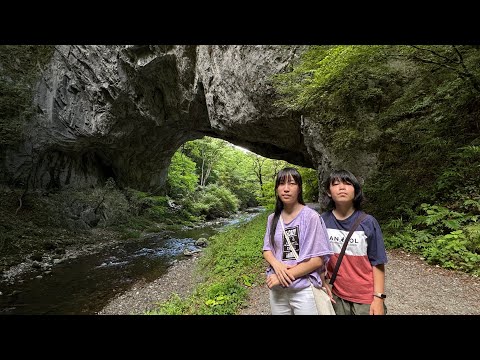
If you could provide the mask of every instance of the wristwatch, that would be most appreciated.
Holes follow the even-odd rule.
[[[386,297],[386,294],[382,293],[373,293],[373,296],[383,299],[387,298]]]

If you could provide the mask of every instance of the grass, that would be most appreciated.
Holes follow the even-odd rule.
[[[262,255],[263,240],[267,218],[269,212],[265,211],[248,223],[240,226],[231,226],[223,232],[213,236],[209,240],[209,246],[196,266],[195,271],[203,273],[204,281],[197,285],[191,296],[182,299],[175,293],[171,295],[169,299],[159,304],[156,309],[146,312],[147,315],[232,315],[237,314],[246,302],[249,288],[263,282],[264,271],[266,267],[266,263]]]

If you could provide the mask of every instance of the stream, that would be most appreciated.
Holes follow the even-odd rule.
[[[152,234],[140,239],[125,240],[95,253],[67,260],[54,266],[50,274],[40,277],[38,273],[29,272],[12,284],[0,284],[0,314],[25,315],[92,315],[104,308],[113,297],[128,290],[139,281],[150,282],[162,276],[174,262],[186,257],[182,251],[197,249],[194,243],[200,238],[208,238],[229,226],[246,223],[261,212],[263,208],[254,208],[234,215],[226,219],[219,219],[202,227],[190,228],[173,232]]]

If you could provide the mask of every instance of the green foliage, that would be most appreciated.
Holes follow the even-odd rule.
[[[113,181],[109,180],[104,187],[76,189],[68,188],[53,192],[42,194],[38,192],[28,193],[23,199],[22,206],[19,207],[19,199],[24,189],[0,190],[0,201],[3,205],[0,209],[0,217],[2,221],[0,225],[0,246],[2,254],[0,265],[5,264],[13,265],[25,260],[25,256],[34,251],[53,251],[57,248],[63,248],[70,245],[97,243],[104,239],[100,234],[105,234],[111,231],[114,238],[123,237],[125,233],[135,231],[124,227],[128,220],[135,217],[128,213],[128,202],[121,191],[116,188]],[[115,233],[116,228],[120,229],[120,233]],[[128,235],[137,236],[133,233]]]
[[[28,193],[23,200],[22,207],[19,208],[19,199],[24,189],[0,190],[0,201],[3,205],[0,209],[0,249],[2,253],[0,260],[0,268],[5,264],[12,265],[23,261],[26,254],[38,249],[49,250],[70,245],[100,242],[105,239],[118,238],[123,239],[138,238],[147,233],[164,231],[169,228],[174,229],[199,220],[181,208],[170,208],[168,197],[155,196],[129,188],[121,190],[117,188],[113,180],[109,179],[103,187],[66,188],[45,194],[34,192]]]
[[[174,293],[170,297],[167,302],[157,304],[158,308],[151,310],[146,311],[144,315],[181,315],[187,313],[188,309],[182,300],[178,295]]]
[[[144,211],[148,206],[148,194],[131,188],[125,188],[123,192],[125,197],[128,202],[129,206],[129,210],[128,211],[132,214],[136,216],[143,215]]]
[[[228,143],[225,141],[206,136],[201,139],[187,142],[183,145],[182,150],[191,159],[197,164],[196,168],[198,177],[200,182],[200,186],[205,186],[209,183],[215,183],[217,180],[217,174],[214,168],[217,166]]]
[[[378,162],[378,173],[371,173],[364,189],[369,198],[368,210],[376,214],[380,220],[387,220],[401,216],[407,220],[415,215],[412,209],[424,202],[449,201],[464,203],[464,194],[473,194],[473,201],[478,201],[479,179],[474,174],[478,173],[480,160],[471,147],[467,160],[462,161],[461,156],[467,156],[467,151],[461,150],[459,144],[476,147],[479,143],[478,110],[479,97],[475,85],[480,74],[478,64],[480,52],[477,46],[312,46],[294,66],[292,71],[277,76],[274,82],[277,90],[282,96],[277,105],[283,108],[302,111],[321,134],[324,146],[335,155],[336,162],[347,168],[353,168],[369,155]]]
[[[427,45],[419,46],[399,47],[399,55],[403,56],[413,63],[420,63],[431,72],[446,69],[464,81],[467,86],[471,89],[480,92],[480,72],[478,66],[480,59],[480,54],[478,46],[458,45],[443,46],[435,45]]]
[[[141,234],[141,231],[136,230],[123,227],[119,227],[120,234],[120,238],[124,240],[131,239],[136,239],[140,238]]]
[[[372,61],[369,59],[377,54],[377,46],[351,45],[342,45],[340,46],[312,46],[307,52],[302,55],[301,62],[295,66],[292,72],[279,74],[274,77],[274,83],[278,92],[284,96],[277,102],[277,105],[293,110],[303,110],[316,107],[328,93],[331,89],[332,85],[344,79],[344,74],[354,66],[359,63]]]
[[[367,199],[365,209],[375,215],[384,226],[388,245],[422,253],[429,262],[470,272],[476,272],[478,243],[476,230],[480,207],[480,133],[478,108],[480,103],[480,48],[473,46],[312,46],[294,66],[292,71],[276,76],[274,83],[282,97],[276,105],[287,109],[301,111],[322,135],[322,143],[343,167],[352,168],[368,156],[372,156],[378,165],[377,170],[370,173],[364,189]]]
[[[201,139],[188,142],[178,149],[172,160],[167,180],[168,194],[179,201],[195,215],[207,215],[211,206],[197,203],[202,200],[202,194],[194,194],[203,192],[206,184],[213,184],[228,189],[237,199],[239,208],[258,206],[258,185],[254,174],[251,170],[251,158],[244,152],[225,141],[209,137],[205,137]],[[194,177],[196,173],[195,182]]]
[[[473,253],[479,254],[480,256],[480,222],[475,222],[477,223],[470,224],[463,229],[467,242],[466,241],[466,246],[467,250]]]
[[[210,184],[201,191],[196,193],[196,203],[194,206],[194,213],[203,216],[207,219],[213,219],[219,217],[227,217],[231,214],[236,212],[239,206],[238,199],[234,196],[230,190],[225,187],[219,186],[215,184]]]
[[[421,253],[430,264],[438,264],[446,268],[464,271],[480,276],[480,224],[478,224],[478,216],[454,211],[439,205],[421,204],[418,210],[421,214],[414,216],[409,223],[403,224],[401,220],[392,221],[384,228],[387,246],[396,248],[400,247],[412,252]]]
[[[299,167],[298,170],[302,177],[303,187],[303,198],[305,202],[318,202],[318,193],[319,189],[317,172],[313,169]]]
[[[109,178],[103,187],[77,189],[74,191],[61,191],[51,195],[53,197],[60,197],[59,201],[65,202],[68,206],[68,210],[65,213],[66,219],[70,218],[74,219],[78,217],[83,213],[93,211],[99,221],[92,222],[91,226],[103,226],[101,227],[120,225],[127,221],[129,205],[123,194],[118,189],[113,179]]]
[[[146,214],[150,216],[156,220],[160,220],[166,216],[168,216],[169,210],[168,197],[162,196],[147,196],[143,200],[147,207]]]
[[[438,198],[444,202],[448,202],[457,208],[464,211],[469,211],[473,213],[480,214],[480,181],[478,175],[480,172],[480,146],[469,145],[458,149],[450,154],[447,164],[442,170],[435,183],[435,192],[439,193]]]
[[[247,300],[247,289],[252,286],[263,281],[264,273],[260,269],[264,269],[265,263],[261,251],[265,229],[265,225],[268,213],[263,213],[254,218],[251,222],[239,227],[231,226],[225,231],[210,238],[209,245],[197,266],[196,271],[202,273],[205,280],[197,286],[193,294],[182,300],[175,294],[165,302],[158,304],[158,308],[145,314],[178,314],[231,315],[236,314]]]
[[[199,314],[208,315],[230,315],[235,314],[236,310],[243,302],[246,298],[247,293],[245,287],[234,278],[230,277],[225,280],[224,282],[212,284],[204,289],[204,295],[206,298],[203,305],[199,307]]]
[[[187,156],[178,150],[172,158],[170,166],[168,170],[167,182],[166,183],[168,195],[175,199],[179,199],[183,197],[190,196],[195,191],[198,181],[198,177],[195,173],[196,169],[196,164]]]
[[[445,207],[439,205],[421,204],[420,208],[422,212],[426,212],[426,215],[418,215],[410,222],[414,225],[423,225],[431,229],[436,233],[444,233],[445,231],[458,230],[463,222],[471,220],[469,217],[464,214],[453,211]]]
[[[473,253],[467,249],[468,240],[462,230],[457,230],[445,235],[437,238],[433,246],[424,249],[423,254],[428,262],[432,264],[441,264],[443,267],[472,273],[478,276],[480,275],[480,254]]]
[[[232,146],[226,146],[223,149],[221,158],[216,167],[215,172],[217,175],[217,183],[221,186],[228,188],[239,200],[239,208],[243,209],[249,207],[253,207],[258,205],[258,182],[252,170],[252,160],[250,156],[243,151],[241,151]]]
[[[384,129],[376,144],[378,149],[381,174],[375,175],[369,193],[373,196],[374,203],[388,211],[380,211],[386,218],[398,216],[423,202],[460,202],[465,195],[470,194],[477,198],[479,183],[478,176],[473,175],[479,170],[480,158],[476,154],[465,149],[458,144],[474,144],[480,136],[476,123],[479,117],[470,110],[478,101],[478,96],[451,72],[440,70],[433,76],[422,72],[426,69],[418,67],[418,76],[403,87],[403,93],[379,118],[380,124]],[[395,191],[395,197],[390,196]]]
[[[336,161],[347,168],[364,159],[368,153],[378,165],[378,171],[371,173],[364,187],[368,201],[366,210],[375,215],[384,226],[387,245],[422,253],[429,262],[478,274],[480,193],[480,133],[479,118],[480,100],[478,88],[480,52],[478,46],[315,46],[305,53],[291,72],[278,75],[273,81],[281,97],[277,105],[287,110],[300,111],[309,118],[313,129],[322,133],[322,143]],[[94,209],[99,221],[97,227],[116,227],[127,237],[138,237],[147,229],[154,230],[167,224],[180,224],[199,219],[227,216],[239,208],[259,204],[272,208],[275,201],[274,190],[275,173],[287,163],[262,158],[262,170],[255,172],[253,159],[221,140],[206,137],[186,144],[173,156],[167,180],[167,197],[157,197],[131,189],[121,192],[111,183],[102,188],[83,189],[76,194],[64,192],[51,193],[43,199],[30,193],[19,215],[28,222],[20,227],[12,215],[18,205],[18,193],[7,202],[9,211],[2,215],[0,246],[7,251],[24,248],[23,236],[46,237],[41,227],[45,225],[62,228],[68,222],[77,221],[84,211]],[[53,46],[0,46],[0,145],[11,145],[19,141],[22,127],[31,115],[31,92],[40,70],[51,58]],[[243,234],[236,234],[236,244],[224,252],[222,245],[211,250],[219,257],[210,259],[212,283],[199,289],[197,296],[203,300],[185,307],[176,299],[167,311],[189,313],[229,313],[238,307],[243,296],[242,290],[255,282],[255,274],[237,270],[248,259],[259,259],[258,244],[242,248]],[[304,180],[304,199],[311,202],[317,195],[317,178],[313,170],[299,168]],[[256,241],[263,239],[264,223],[258,230]],[[27,215],[39,209],[45,209],[34,218]],[[172,199],[179,205],[171,206]],[[226,278],[216,281],[223,274]]]

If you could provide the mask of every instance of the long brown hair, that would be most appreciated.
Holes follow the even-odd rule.
[[[274,213],[270,229],[270,242],[273,250],[274,248],[274,237],[279,218],[284,206],[278,195],[277,190],[280,184],[288,180],[288,178],[292,178],[298,184],[299,190],[297,200],[300,204],[305,205],[303,198],[302,178],[300,174],[296,168],[290,167],[285,167],[278,172],[276,178],[275,187],[274,192],[275,190],[276,201]]]

